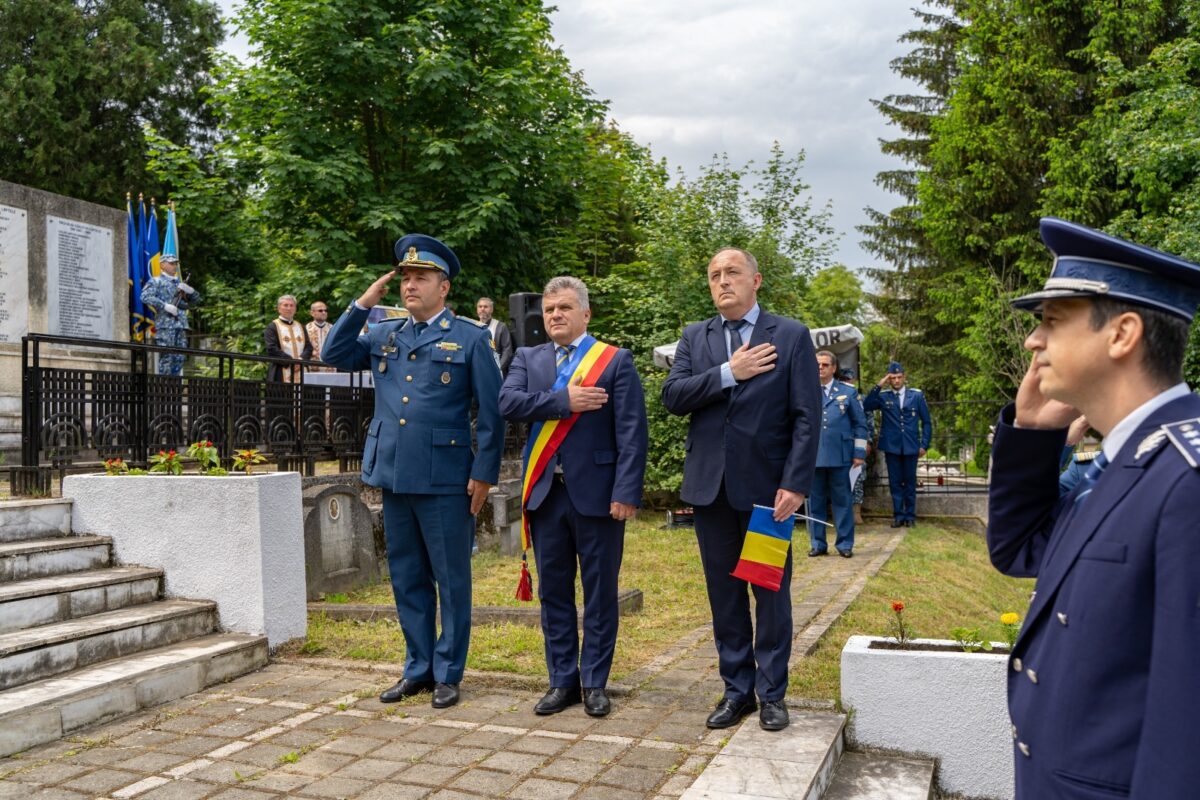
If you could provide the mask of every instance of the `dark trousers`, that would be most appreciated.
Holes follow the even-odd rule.
[[[756,695],[763,701],[781,700],[786,694],[793,631],[790,586],[792,571],[792,553],[789,547],[780,590],[773,591],[730,576],[740,557],[751,512],[734,509],[729,505],[723,485],[712,505],[694,507],[694,520],[713,621],[714,636],[719,658],[719,672],[725,684],[725,698],[735,702],[746,702]],[[755,619],[751,621],[748,586],[755,596]]]
[[[916,475],[918,458],[916,454],[903,455],[887,452],[885,455],[888,472],[889,487],[893,502],[894,519],[900,521],[915,520],[916,488]]]
[[[405,677],[414,680],[457,684],[462,680],[468,649],[471,624],[471,553],[469,499],[465,492],[446,495],[397,494],[384,489],[382,493],[388,564],[399,621],[406,643]],[[441,609],[441,635],[435,633],[439,604]]]
[[[539,578],[538,591],[547,665],[551,687],[570,688],[581,685],[587,688],[606,686],[614,653],[619,621],[618,580],[623,551],[624,523],[611,518],[580,515],[572,506],[560,475],[555,475],[547,495],[537,509],[529,512],[532,544]],[[582,649],[579,640],[577,608],[575,602],[575,581],[577,564],[582,585],[584,604]]]
[[[834,528],[836,535],[835,547],[839,551],[849,551],[853,550],[855,529],[853,510],[853,490],[849,482],[850,466],[826,468],[815,468],[813,484],[809,498],[809,514],[816,520],[826,521],[826,507],[832,504]],[[810,521],[808,525],[811,548],[823,552],[827,551],[828,534],[831,530],[826,526]]]

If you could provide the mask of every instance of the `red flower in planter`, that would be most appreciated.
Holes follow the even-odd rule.
[[[891,605],[893,612],[899,614],[904,611],[905,605],[900,601],[892,601]]]

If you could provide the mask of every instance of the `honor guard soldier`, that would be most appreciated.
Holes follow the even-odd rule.
[[[915,523],[917,461],[926,454],[931,441],[932,422],[926,400],[921,390],[907,387],[905,371],[899,362],[889,363],[888,372],[864,399],[863,408],[869,413],[878,410],[882,413],[878,446],[885,456],[894,517],[892,527],[911,526]]]
[[[1012,302],[1040,318],[1024,345],[1034,355],[1013,403],[1001,412],[994,440],[987,537],[992,563],[1006,575],[1037,578],[1036,592],[1007,663],[1017,800],[1128,798],[1139,800],[1195,797],[1200,783],[1200,535],[1195,502],[1200,495],[1200,400],[1181,378],[1190,323],[1200,302],[1200,265],[1059,219],[1042,219],[1041,237],[1056,259],[1044,289]],[[1073,490],[1061,498],[1056,479],[1068,426],[1081,412],[1103,437],[1102,450]]]
[[[155,310],[154,329],[155,345],[183,348],[187,346],[188,308],[200,302],[200,294],[178,276],[179,261],[176,255],[168,253],[159,258],[161,273],[152,278],[142,287],[141,302]],[[177,376],[181,374],[184,357],[183,353],[159,353],[158,374]]]
[[[854,489],[849,478],[851,467],[865,465],[867,438],[866,417],[854,387],[833,379],[838,367],[837,355],[823,349],[816,353],[822,396],[822,415],[819,448],[809,504],[811,520],[808,525],[810,540],[809,558],[826,555],[828,550],[826,510],[831,504],[836,533],[835,547],[841,557],[850,558],[853,550],[855,527],[853,508]]]
[[[451,281],[460,271],[459,260],[449,247],[433,237],[410,233],[394,245],[399,265],[376,281],[338,320],[325,343],[323,361],[340,369],[354,371],[369,369],[374,373],[375,409],[363,447],[362,476],[364,483],[382,488],[389,572],[407,652],[403,678],[379,697],[385,704],[431,690],[435,709],[457,704],[468,648],[471,623],[471,523],[498,477],[505,428],[497,406],[501,379],[486,328],[453,315],[444,305]],[[381,301],[391,281],[398,276],[409,318],[382,320],[360,335],[370,309]],[[471,402],[477,403],[477,450],[472,450]],[[441,634],[435,637],[440,606]]]

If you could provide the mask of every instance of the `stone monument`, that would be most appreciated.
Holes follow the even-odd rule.
[[[129,313],[126,220],[123,211],[0,180],[0,451],[9,453],[8,463],[16,463],[20,445],[21,338],[29,332],[99,340],[129,341]],[[126,353],[76,346],[50,346],[40,351],[43,366],[120,371],[129,367]]]

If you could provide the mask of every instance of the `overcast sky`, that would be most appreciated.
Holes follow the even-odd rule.
[[[802,148],[808,154],[804,174],[818,205],[832,200],[834,226],[842,234],[836,258],[854,269],[875,264],[861,247],[855,226],[865,221],[864,206],[888,210],[900,201],[873,184],[875,174],[900,163],[879,153],[878,140],[897,136],[869,101],[912,88],[889,71],[889,61],[911,49],[896,40],[917,23],[911,11],[921,0],[571,0],[561,0],[552,17],[554,38],[600,99],[609,101],[611,117],[638,141],[692,177],[718,153],[727,153],[734,165],[767,160],[772,141],[778,140],[790,156]],[[245,42],[232,37],[225,49],[244,57]],[[227,13],[237,0],[218,0]]]

